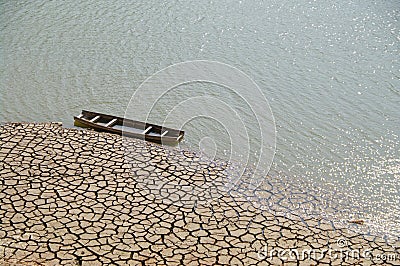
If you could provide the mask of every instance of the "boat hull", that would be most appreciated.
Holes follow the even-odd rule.
[[[184,135],[184,131],[160,126],[158,125],[127,119],[120,117],[93,112],[83,110],[79,116],[74,116],[74,125],[93,129],[100,132],[107,132],[128,137],[136,138],[161,144],[173,145],[179,143],[182,139]],[[107,126],[107,124],[113,123],[111,126]]]

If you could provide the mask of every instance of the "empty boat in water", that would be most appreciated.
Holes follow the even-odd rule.
[[[163,144],[176,144],[181,141],[184,135],[184,131],[160,126],[158,125],[142,122],[124,118],[105,114],[82,110],[81,114],[77,116],[74,116],[74,123],[76,126],[87,127],[91,128],[97,131],[101,131],[119,134],[124,136],[145,139],[145,140]]]

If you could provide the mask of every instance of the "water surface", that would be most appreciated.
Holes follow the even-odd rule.
[[[1,103],[0,121],[62,121],[65,126],[72,126],[72,117],[84,109],[119,115],[123,115],[133,92],[145,79],[157,71],[174,63],[197,59],[218,61],[237,67],[255,80],[269,101],[274,114],[277,128],[277,148],[272,173],[283,173],[298,190],[315,191],[330,191],[334,189],[348,197],[345,202],[326,202],[349,210],[353,205],[358,216],[376,225],[374,233],[399,236],[400,204],[400,172],[399,135],[400,131],[399,6],[397,1],[208,1],[166,2],[152,1],[132,2],[84,1],[80,2],[14,1],[0,4],[1,54],[0,75]],[[153,120],[162,120],[168,110],[167,105],[196,94],[222,95],[229,105],[246,110],[245,104],[219,87],[205,84],[191,84],[196,90],[175,89],[170,101],[161,101],[154,108]],[[195,148],[204,132],[221,144],[220,155],[229,141],[220,126],[206,119],[197,119],[186,125],[187,137],[185,146]],[[138,113],[144,110],[138,105]]]

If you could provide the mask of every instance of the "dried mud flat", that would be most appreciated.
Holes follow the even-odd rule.
[[[226,179],[224,165],[200,160],[195,153],[168,149],[138,140],[127,140],[119,136],[85,130],[67,129],[56,123],[11,123],[0,126],[0,265],[99,265],[108,264],[131,265],[166,265],[214,265],[218,264],[233,265],[370,265],[374,264],[400,265],[399,242],[390,245],[380,238],[359,235],[310,218],[302,221],[272,214],[257,208],[242,196],[223,190]]]

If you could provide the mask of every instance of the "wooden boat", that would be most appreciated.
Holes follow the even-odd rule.
[[[87,127],[91,128],[97,131],[102,131],[119,134],[124,136],[144,139],[148,141],[164,144],[176,144],[181,141],[184,135],[184,131],[160,126],[158,125],[142,122],[132,120],[105,114],[82,110],[81,114],[77,116],[74,116],[74,123],[76,126]]]

